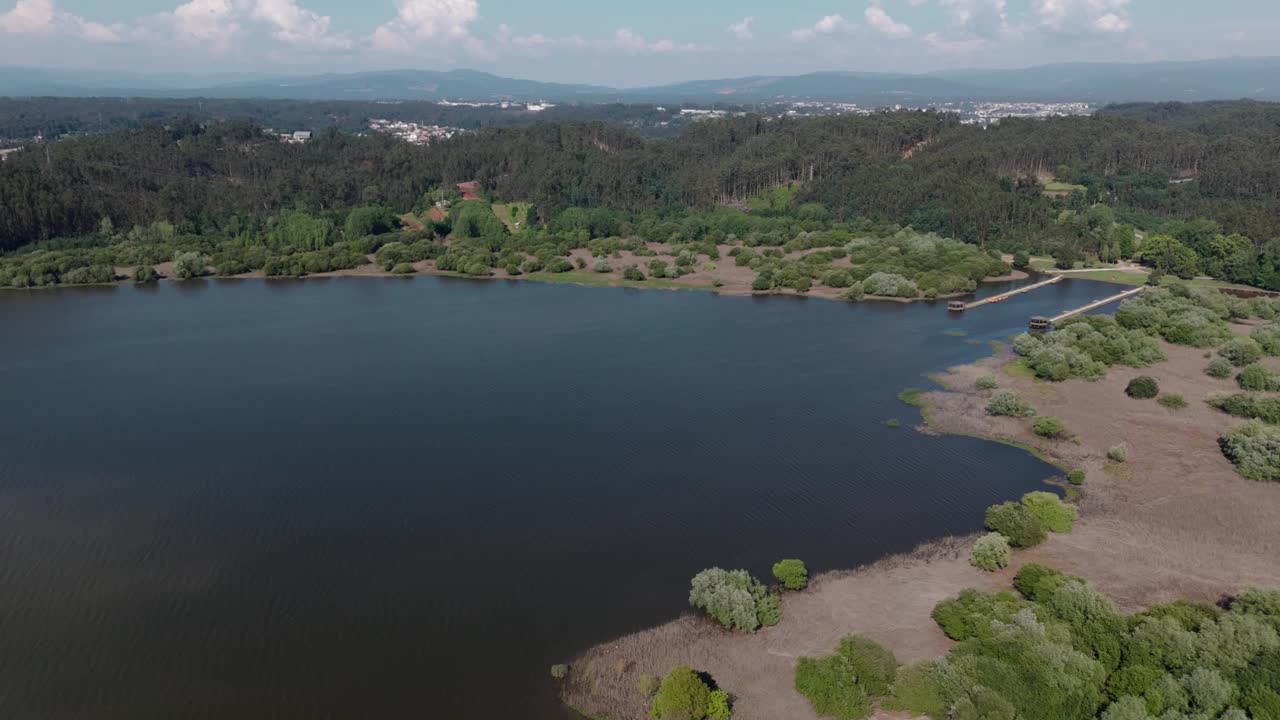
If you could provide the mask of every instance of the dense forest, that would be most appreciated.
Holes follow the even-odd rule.
[[[353,207],[382,206],[402,212],[426,207],[442,188],[473,179],[486,199],[528,202],[533,206],[523,233],[548,232],[571,209],[591,211],[577,244],[668,221],[689,229],[676,242],[702,242],[710,223],[688,220],[727,205],[759,218],[790,218],[783,244],[800,232],[892,224],[948,236],[992,250],[1050,252],[1065,259],[1135,257],[1136,238],[1147,235],[1151,246],[1139,256],[1162,271],[1184,276],[1204,273],[1272,288],[1280,282],[1280,134],[1272,105],[1237,103],[1113,108],[1099,116],[1007,121],[988,129],[963,125],[955,115],[914,111],[800,119],[747,116],[694,123],[673,139],[650,140],[620,125],[602,122],[543,122],[526,127],[490,128],[430,146],[415,146],[381,135],[357,136],[330,129],[306,144],[285,144],[250,123],[181,121],[28,146],[0,164],[0,251],[43,241],[65,248],[107,226],[121,230],[164,222],[177,233],[229,237],[281,223],[289,213],[306,211],[338,227]]]

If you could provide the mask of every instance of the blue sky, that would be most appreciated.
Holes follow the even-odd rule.
[[[1280,32],[1280,4],[1275,0],[805,0],[774,1],[658,0],[625,3],[594,0],[51,0],[0,0],[0,65],[142,71],[297,73],[399,68],[447,69],[464,67],[541,80],[637,85],[701,78],[824,70],[921,71],[961,67],[1016,67],[1062,61],[1140,61],[1276,54],[1274,39]]]

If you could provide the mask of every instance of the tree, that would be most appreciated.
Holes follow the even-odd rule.
[[[175,277],[182,279],[190,279],[204,276],[207,272],[207,258],[197,252],[184,252],[176,255],[173,262],[173,270]]]
[[[1011,559],[1011,550],[1009,542],[1003,535],[993,532],[977,540],[972,551],[970,561],[975,567],[992,572],[1007,567]]]
[[[371,235],[379,235],[398,230],[401,226],[400,218],[391,209],[380,206],[368,206],[354,209],[348,214],[344,228],[344,235],[350,239]]]
[[[1022,503],[1006,502],[989,508],[986,513],[985,524],[987,528],[1006,537],[1011,546],[1019,548],[1033,547],[1044,541],[1047,536],[1045,529],[1039,520]]]
[[[771,599],[766,588],[745,570],[726,571],[720,568],[712,568],[699,572],[692,580],[689,601],[692,606],[706,612],[725,628],[753,632],[765,624],[774,624],[780,615],[780,606],[776,602],[776,598]],[[766,623],[766,619],[774,622]]]
[[[804,589],[808,583],[808,571],[803,561],[796,559],[784,559],[773,565],[772,571],[774,576],[786,589],[796,591]]]
[[[652,702],[650,712],[651,716],[660,720],[701,720],[706,717],[711,694],[711,689],[693,669],[687,666],[681,665],[675,667],[664,677]]]
[[[1193,279],[1199,272],[1199,257],[1193,250],[1172,237],[1165,235],[1152,235],[1144,240],[1141,253],[1142,262],[1152,267],[1158,272],[1171,274],[1183,279]]]

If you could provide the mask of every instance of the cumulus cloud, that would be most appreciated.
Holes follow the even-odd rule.
[[[912,27],[895,20],[881,7],[877,3],[866,8],[864,15],[868,25],[887,37],[898,39],[909,37],[913,34]]]
[[[731,25],[726,29],[738,39],[743,41],[752,39],[754,35],[752,27],[755,20],[754,16],[749,16]]]
[[[349,38],[344,35],[333,35],[330,30],[331,18],[300,7],[295,0],[257,0],[251,11],[251,18],[272,25],[274,37],[290,44],[326,48],[348,49],[352,44]]]
[[[795,40],[807,40],[812,39],[819,35],[827,35],[839,32],[847,32],[853,28],[840,14],[824,16],[811,27],[794,30],[790,33],[790,37]]]
[[[370,37],[371,44],[377,49],[402,51],[410,49],[420,41],[446,39],[460,40],[474,47],[475,40],[469,37],[469,26],[479,17],[478,0],[396,0],[397,14],[394,19],[378,28]]]
[[[996,38],[1006,33],[1009,28],[1006,0],[940,0],[940,4],[947,12],[954,27],[963,33],[970,33],[982,38]]]
[[[13,9],[0,14],[0,33],[35,35],[66,35],[94,42],[121,42],[127,31],[122,25],[108,25],[88,20],[74,14],[57,9],[53,0],[17,0]]]
[[[1120,33],[1129,30],[1132,26],[1130,11],[1131,0],[1036,0],[1036,7],[1042,28],[1052,32],[1065,34]]]

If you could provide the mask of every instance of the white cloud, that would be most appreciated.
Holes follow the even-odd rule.
[[[930,32],[925,36],[925,40],[931,49],[941,53],[954,54],[968,54],[985,45],[987,41],[980,37],[973,37],[958,39],[949,39],[936,32]]]
[[[66,35],[94,42],[121,42],[127,29],[120,25],[109,25],[87,20],[71,13],[58,10],[53,0],[17,0],[13,9],[0,15],[0,33],[36,35]]]
[[[1052,32],[1066,34],[1115,33],[1125,32],[1133,26],[1129,10],[1131,0],[1036,0],[1036,6],[1042,27]]]
[[[274,27],[274,37],[290,44],[323,48],[350,49],[352,42],[344,35],[335,35],[330,32],[331,18],[300,7],[295,0],[257,0],[251,11],[251,18],[264,22]]]
[[[477,41],[469,37],[469,27],[478,17],[478,0],[396,0],[397,14],[394,19],[378,28],[370,37],[370,42],[376,49],[404,51],[410,49],[419,41],[441,39],[463,40],[464,44],[474,48]]]
[[[226,49],[241,30],[236,6],[229,0],[191,0],[169,13],[161,16],[161,23],[170,25],[175,38],[184,42],[201,45],[209,45],[216,49]]]
[[[728,32],[734,35],[737,39],[745,41],[754,38],[752,27],[756,18],[752,16],[748,16],[739,21],[732,24],[727,28]]]
[[[824,16],[811,27],[794,30],[790,34],[791,39],[800,41],[812,39],[818,35],[832,34],[838,32],[847,32],[853,28],[840,14]]]
[[[1005,34],[1009,28],[1006,0],[940,0],[941,6],[948,12],[953,26],[962,32],[969,33],[985,38],[994,38]]]
[[[866,8],[864,14],[867,24],[889,38],[899,39],[910,37],[913,33],[911,27],[903,23],[896,21],[879,5],[872,5]]]

